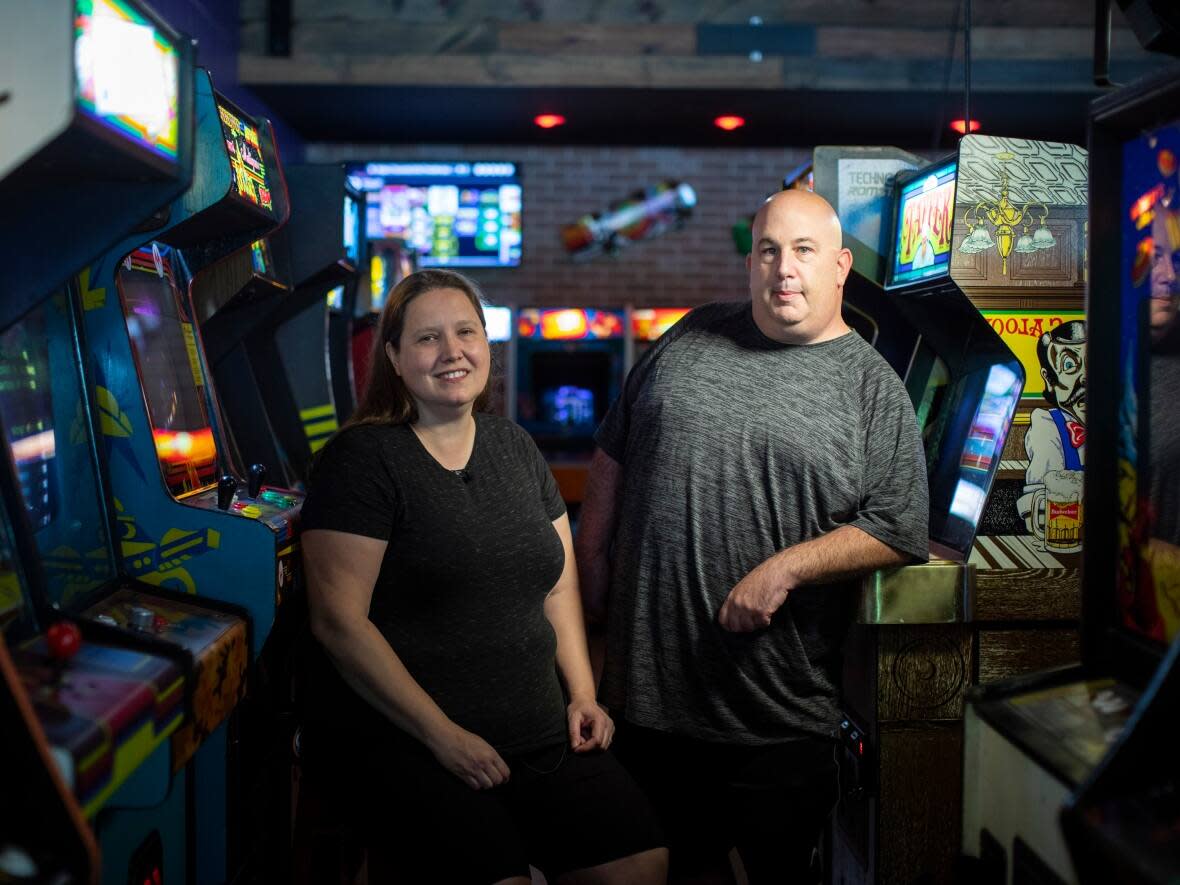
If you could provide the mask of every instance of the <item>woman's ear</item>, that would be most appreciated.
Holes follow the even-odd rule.
[[[396,374],[400,375],[397,363],[397,354],[391,342],[385,342],[385,352]]]

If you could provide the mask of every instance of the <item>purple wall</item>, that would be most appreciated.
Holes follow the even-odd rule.
[[[239,16],[239,0],[147,0],[148,4],[175,29],[197,41],[197,64],[210,70],[215,88],[248,113],[270,119],[274,127],[283,162],[287,164],[301,162],[304,157],[304,140],[282,120],[247,87],[238,82]]]

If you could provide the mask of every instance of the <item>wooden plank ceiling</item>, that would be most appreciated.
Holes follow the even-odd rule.
[[[290,56],[267,55],[267,0],[242,0],[240,7],[240,78],[247,84],[332,84],[399,86],[690,89],[798,89],[939,91],[962,80],[962,39],[950,32],[961,27],[960,0],[801,0],[771,3],[748,0],[502,0],[292,0]],[[1092,91],[1093,5],[1080,0],[991,0],[973,3],[972,66],[973,88],[982,91]],[[1112,51],[1115,73],[1136,75],[1159,64],[1158,58],[1142,51],[1116,9]]]

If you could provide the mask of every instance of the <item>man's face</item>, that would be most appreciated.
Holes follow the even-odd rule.
[[[1180,263],[1180,251],[1173,250],[1167,223],[1169,211],[1161,207],[1157,210],[1152,222],[1152,231],[1154,251],[1151,269],[1151,282],[1149,320],[1152,336],[1159,337],[1166,333],[1175,321],[1180,303],[1180,273],[1177,268]]]
[[[1042,376],[1054,394],[1059,407],[1071,415],[1081,424],[1085,424],[1085,342],[1071,342],[1065,343],[1051,342],[1048,347],[1047,357],[1057,375],[1057,382],[1050,385],[1048,372],[1042,369]]]
[[[843,285],[851,265],[851,252],[841,248],[839,224],[830,207],[819,197],[804,191],[788,191],[776,195],[760,212],[753,229],[753,250],[747,261],[754,319],[764,334],[777,341],[795,344],[815,343],[836,337],[846,331],[840,313]]]

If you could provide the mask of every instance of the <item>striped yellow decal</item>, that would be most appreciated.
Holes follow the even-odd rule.
[[[304,425],[304,432],[313,453],[319,451],[330,437],[339,429],[334,406],[330,404],[326,404],[301,410],[300,415]]]

